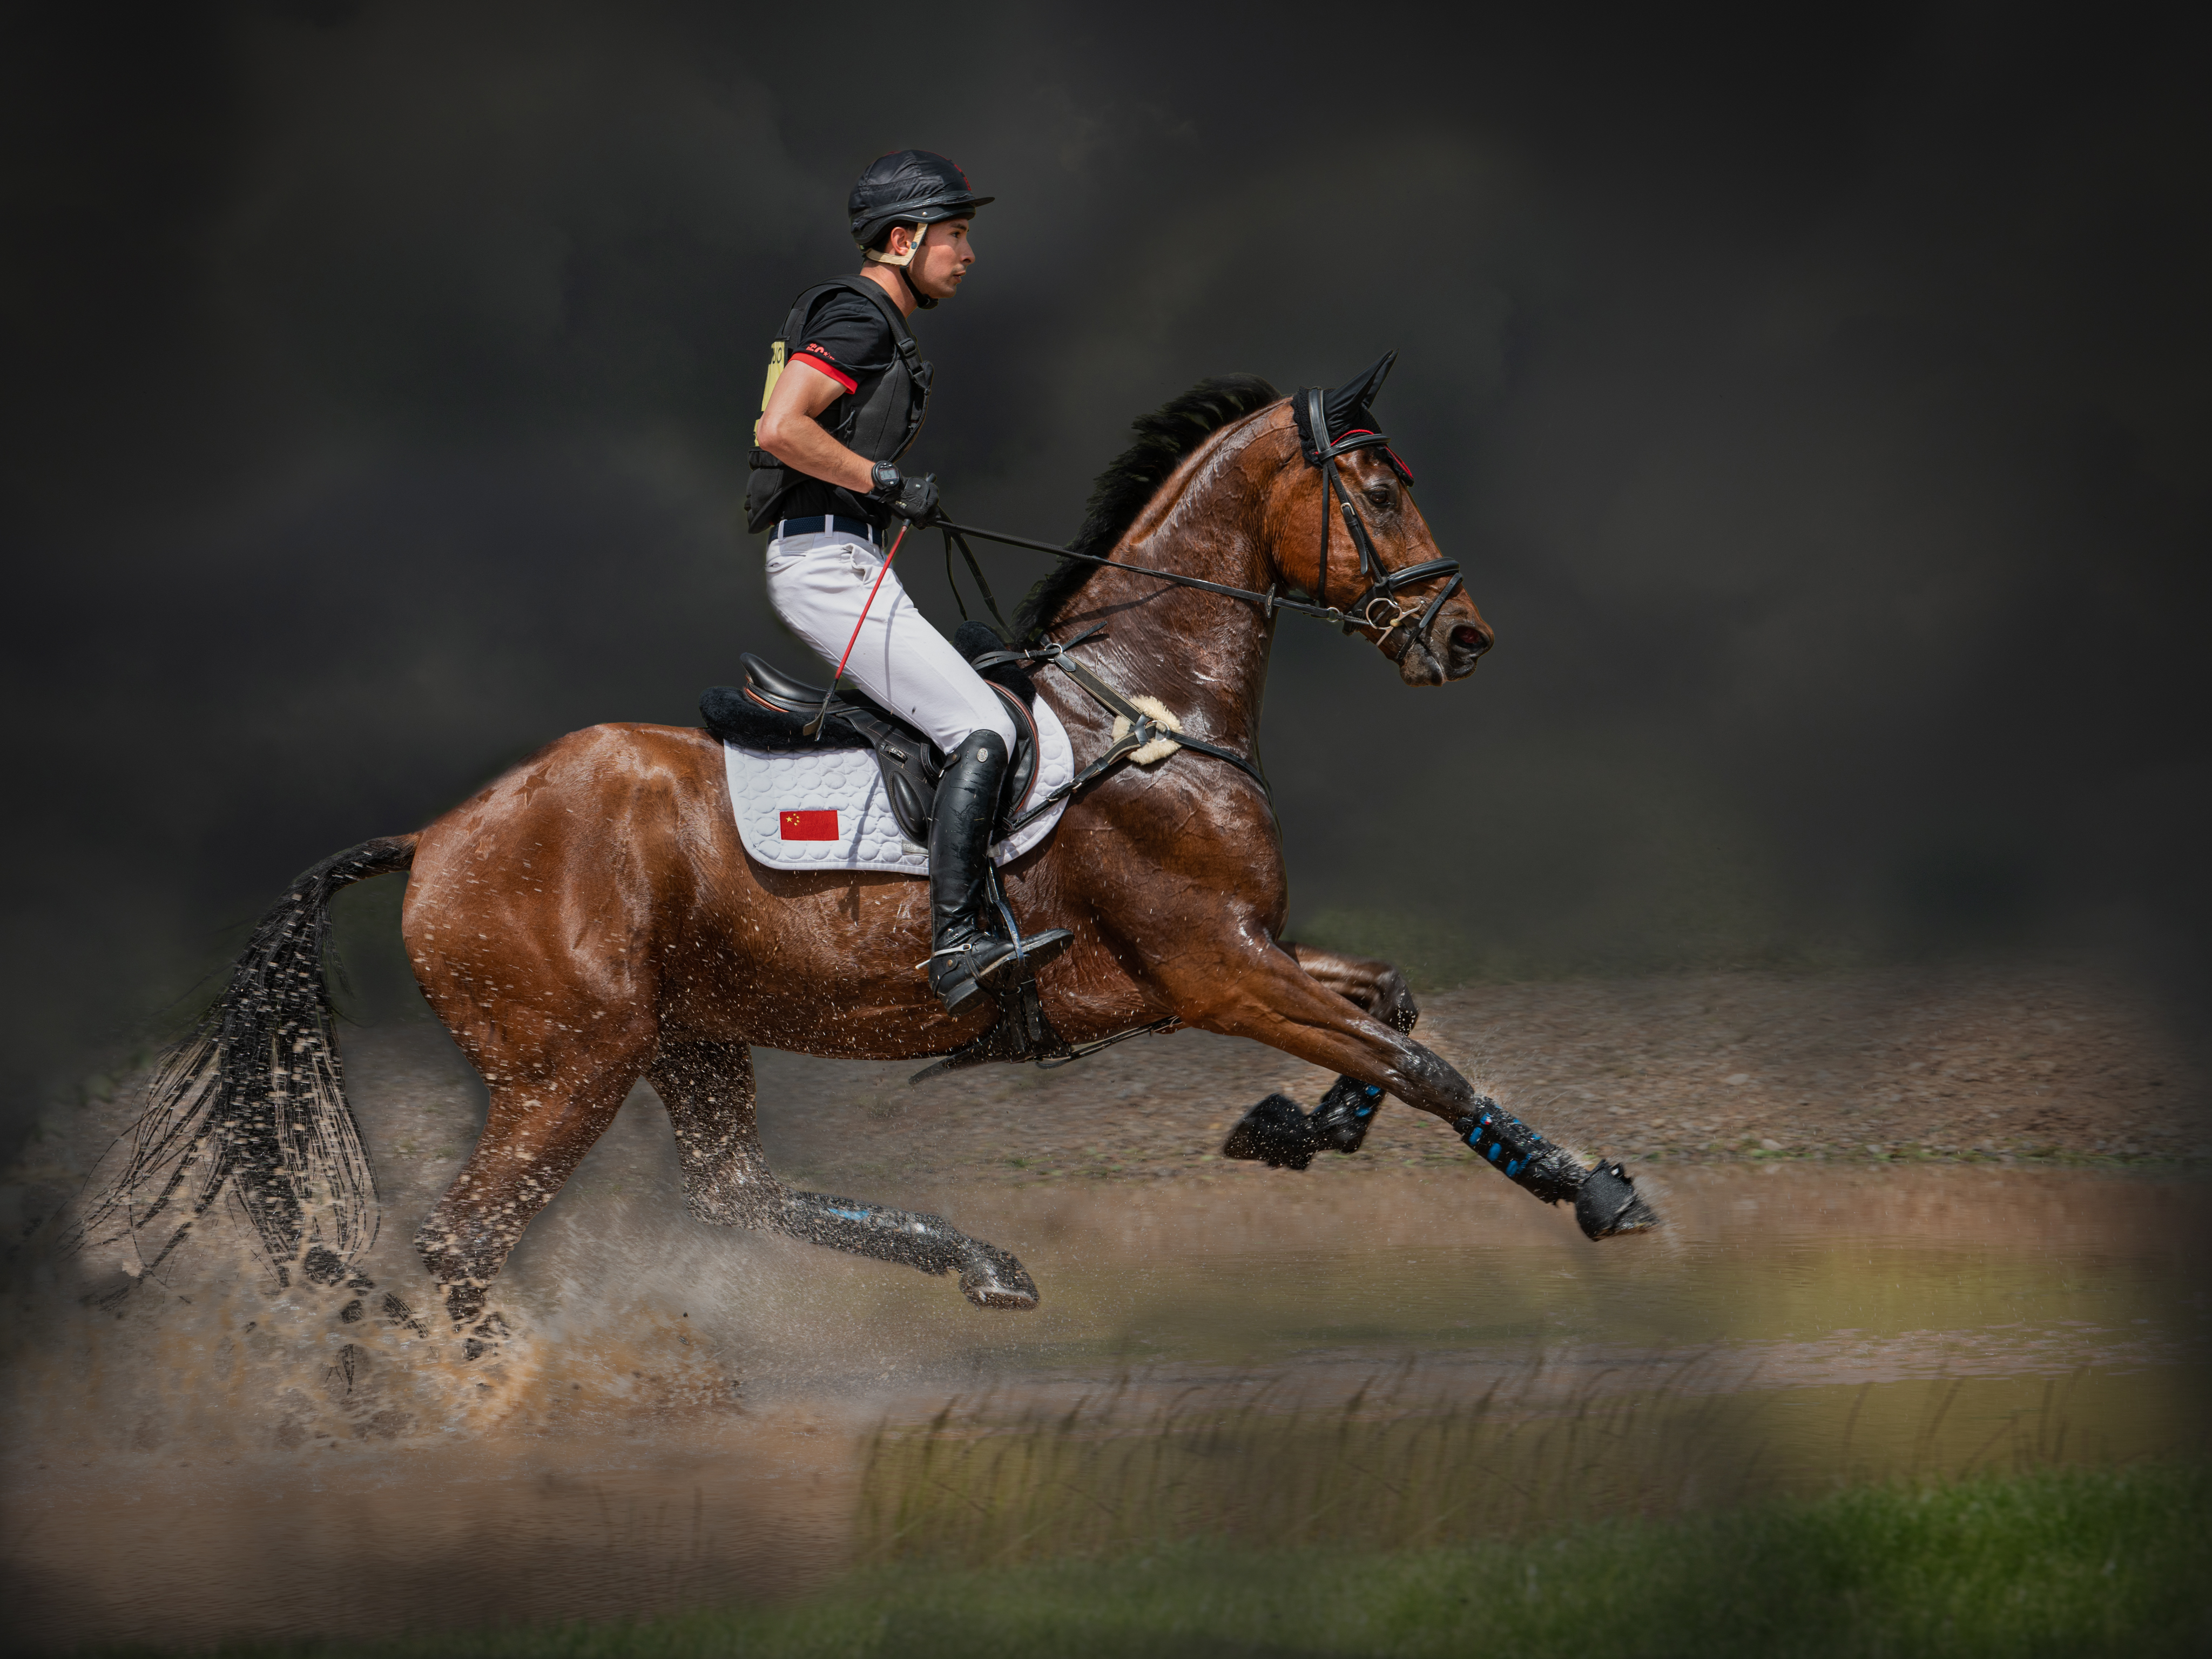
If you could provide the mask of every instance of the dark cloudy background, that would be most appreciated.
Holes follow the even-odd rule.
[[[1370,651],[1293,621],[1279,641],[1266,729],[1304,927],[1389,941],[1440,974],[1864,960],[1910,951],[2096,946],[2158,969],[2185,1009],[2201,981],[2212,822],[2204,748],[2209,351],[2205,46],[2179,6],[1329,9],[323,3],[117,8],[77,1],[0,12],[8,790],[1,1063],[10,1124],[147,1027],[302,866],[361,838],[416,827],[550,736],[604,719],[683,721],[748,647],[807,666],[771,619],[738,507],[766,342],[797,288],[853,264],[842,199],[872,155],[914,143],[952,154],[988,192],[974,277],[921,331],[941,378],[924,453],[963,517],[1063,536],[1132,416],[1209,372],[1324,384],[1401,349],[1382,410],[1502,644],[1472,683],[1414,694]],[[909,580],[945,619],[943,582],[918,558]]]

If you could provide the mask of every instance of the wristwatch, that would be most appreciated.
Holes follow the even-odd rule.
[[[876,499],[887,501],[896,496],[903,481],[902,475],[895,465],[887,461],[878,461],[872,465],[871,496]]]

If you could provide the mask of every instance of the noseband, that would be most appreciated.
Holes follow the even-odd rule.
[[[1443,605],[1464,585],[1458,560],[1439,557],[1391,571],[1384,566],[1375,551],[1370,534],[1337,466],[1337,457],[1361,449],[1382,447],[1395,471],[1410,483],[1403,467],[1389,452],[1386,434],[1358,429],[1322,447],[1328,431],[1322,391],[1310,388],[1304,392],[1307,431],[1313,434],[1314,450],[1300,447],[1309,463],[1319,466],[1322,473],[1323,507],[1316,601],[1322,612],[1328,612],[1331,495],[1334,496],[1360,561],[1360,575],[1370,583],[1343,617],[1342,628],[1346,635],[1358,624],[1376,629],[1384,641],[1407,620],[1410,614],[1398,596],[1401,588],[1438,575],[1452,578],[1429,602],[1414,622],[1413,639],[1420,640]]]

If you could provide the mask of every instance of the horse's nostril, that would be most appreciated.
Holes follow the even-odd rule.
[[[1492,642],[1492,638],[1487,630],[1471,623],[1462,623],[1454,628],[1451,634],[1452,643],[1460,648],[1480,651],[1487,650]]]

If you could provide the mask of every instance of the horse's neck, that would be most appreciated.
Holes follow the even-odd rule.
[[[1065,641],[1097,623],[1104,632],[1081,649],[1084,658],[1127,695],[1156,696],[1194,733],[1244,750],[1256,739],[1273,624],[1254,603],[1158,581],[1133,571],[1102,568],[1080,588],[1049,632]],[[1267,558],[1261,542],[1261,503],[1241,498],[1233,467],[1222,466],[1209,478],[1196,480],[1141,537],[1125,539],[1111,556],[1126,562],[1256,591],[1266,589]]]

